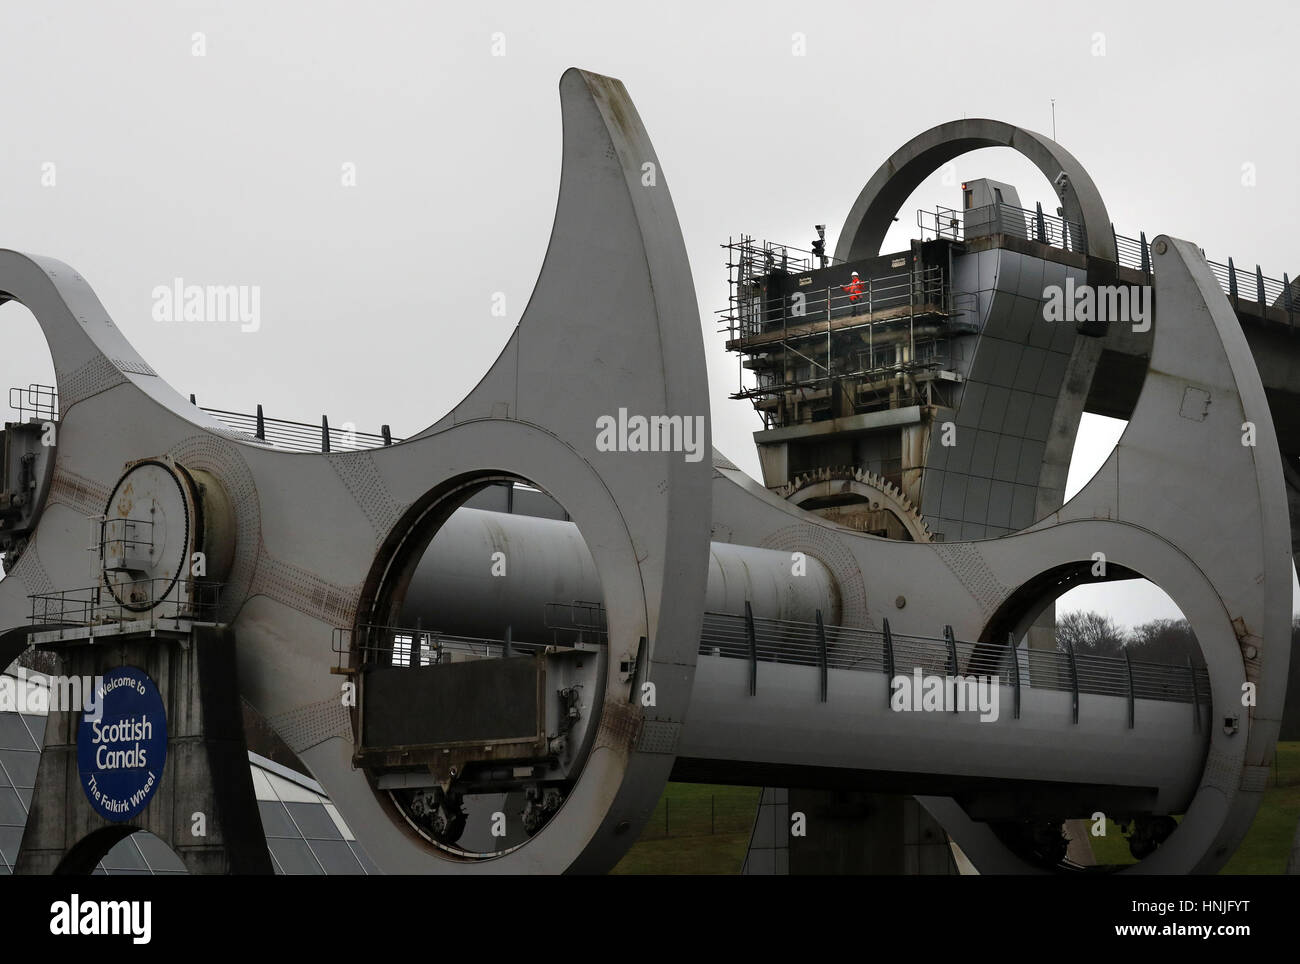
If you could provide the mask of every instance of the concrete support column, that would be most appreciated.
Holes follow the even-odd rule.
[[[745,874],[819,874],[942,875],[958,873],[946,832],[912,796],[848,791],[765,788],[744,872]],[[796,815],[803,835],[792,834]]]
[[[790,874],[825,874],[940,875],[957,873],[945,831],[912,796],[851,791],[836,791],[789,789],[789,810],[805,815],[807,836],[791,840],[789,862]]]
[[[51,707],[29,815],[16,866],[17,874],[89,874],[110,848],[134,831],[147,830],[171,847],[192,874],[272,873],[249,769],[235,669],[235,635],[228,627],[197,627],[188,636],[154,637],[146,633],[61,644],[57,650],[63,675],[94,678],[126,665],[143,670],[157,686],[166,712],[167,752],[159,785],[144,808],[127,822],[113,822],[98,813],[86,797],[78,774],[77,733],[82,713]]]

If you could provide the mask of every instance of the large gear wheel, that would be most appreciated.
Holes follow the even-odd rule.
[[[850,466],[836,466],[823,468],[796,476],[787,484],[776,489],[775,493],[790,502],[828,519],[850,527],[907,541],[932,543],[934,537],[919,510],[906,494],[884,477],[870,471]],[[881,516],[885,512],[896,523],[890,526]]]

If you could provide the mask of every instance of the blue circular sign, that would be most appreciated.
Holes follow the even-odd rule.
[[[90,803],[99,814],[116,823],[129,820],[146,806],[161,781],[167,748],[166,713],[160,693],[151,678],[139,668],[128,666],[115,669],[95,680],[92,708],[83,712],[77,735],[78,770],[82,787]]]

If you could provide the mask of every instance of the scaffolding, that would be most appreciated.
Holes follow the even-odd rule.
[[[739,389],[730,397],[751,400],[769,428],[913,404],[950,404],[950,389],[938,375],[951,367],[949,335],[955,330],[975,330],[974,300],[952,295],[947,265],[917,263],[910,253],[889,259],[890,273],[868,274],[857,284],[828,283],[826,274],[815,268],[810,252],[742,235],[722,246],[728,253],[729,303],[720,313],[728,349],[739,354]],[[745,370],[754,374],[754,384],[745,385]]]

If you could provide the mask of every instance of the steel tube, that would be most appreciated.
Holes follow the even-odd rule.
[[[572,636],[546,624],[547,603],[602,602],[600,577],[577,525],[569,522],[461,507],[438,532],[411,580],[401,623],[461,636],[501,637],[510,625],[515,642],[565,641]],[[711,543],[705,610],[743,615],[749,601],[755,617],[813,622],[820,609],[833,625],[839,618],[840,594],[833,576],[821,562],[809,556],[734,544]]]

